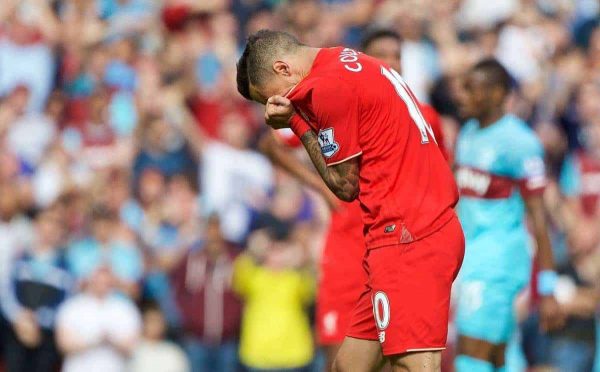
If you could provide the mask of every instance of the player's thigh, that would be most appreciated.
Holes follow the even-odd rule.
[[[462,335],[458,339],[458,347],[457,351],[458,355],[464,355],[481,361],[485,361],[497,368],[503,367],[505,364],[507,343],[493,344],[487,341],[473,338]]]
[[[379,371],[383,365],[384,361],[379,342],[374,340],[361,339],[350,337],[346,337],[343,342],[334,361],[332,370],[335,372],[362,372]]]
[[[508,342],[516,326],[516,316],[514,306],[516,298],[523,285],[519,283],[514,283],[509,280],[496,280],[477,278],[461,278],[459,285],[459,298],[456,315],[456,324],[459,335],[466,336],[470,338],[485,341],[491,344],[504,344]]]
[[[394,372],[437,372],[441,370],[441,351],[428,351],[424,352],[414,352],[390,357],[390,363]]]
[[[333,364],[333,371],[355,371],[359,372],[368,371],[378,371],[383,361],[383,357],[381,351],[381,347],[378,340],[377,331],[373,317],[372,296],[372,290],[368,284],[363,284],[362,291],[357,302],[355,307],[352,312],[351,320],[344,339]],[[368,270],[368,266],[365,262],[365,269]]]
[[[466,355],[476,359],[492,362],[494,359],[494,354],[496,345],[484,340],[482,340],[461,335],[458,339],[458,343],[457,352],[460,355]]]

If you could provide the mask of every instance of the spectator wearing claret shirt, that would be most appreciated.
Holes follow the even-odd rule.
[[[551,337],[550,348],[550,361],[553,366],[562,370],[569,369],[575,371],[591,370],[594,362],[597,334],[595,322],[597,308],[600,303],[600,244],[600,168],[600,122],[596,118],[583,126],[584,140],[583,148],[570,155],[566,160],[562,170],[560,181],[561,190],[567,200],[564,206],[564,218],[568,250],[566,259],[558,263],[560,290],[558,294],[565,312],[568,316],[566,327]],[[599,88],[595,96],[600,97]]]
[[[224,241],[219,220],[216,216],[208,218],[203,241],[193,246],[189,252],[172,273],[172,285],[181,314],[184,333],[184,343],[194,372],[207,371],[215,371],[232,372],[237,370],[237,356],[239,329],[241,314],[241,303],[232,288],[233,261],[235,253],[233,247]]]

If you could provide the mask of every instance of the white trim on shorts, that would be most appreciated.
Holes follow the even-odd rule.
[[[407,349],[406,352],[412,352],[429,351],[439,351],[444,350],[447,348],[445,347],[440,347],[436,348],[423,348]]]

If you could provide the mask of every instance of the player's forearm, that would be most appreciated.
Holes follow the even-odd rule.
[[[538,251],[537,254],[538,266],[541,271],[548,270],[554,270],[554,261],[548,229],[547,219],[543,202],[542,196],[535,196],[527,199],[526,202],[532,228],[536,242]]]
[[[540,231],[535,232],[535,236],[538,248],[538,265],[541,270],[554,270],[554,262],[553,253],[551,247],[550,239],[548,233],[544,228],[540,228]]]
[[[350,159],[349,161],[339,164],[334,167],[328,167],[321,153],[321,149],[318,143],[317,137],[313,131],[309,130],[304,133],[301,137],[301,141],[306,149],[313,164],[321,177],[332,192],[340,199],[344,201],[350,202],[356,199],[359,191],[358,182],[358,168],[356,159]]]

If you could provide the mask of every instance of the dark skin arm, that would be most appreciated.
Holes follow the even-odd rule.
[[[540,270],[554,270],[554,263],[550,240],[548,232],[546,212],[542,195],[529,196],[524,198],[525,203],[531,225],[532,231],[537,244],[537,259]],[[541,328],[547,331],[561,328],[564,324],[564,314],[562,313],[558,304],[553,296],[543,296],[540,301]]]
[[[351,202],[357,198],[359,191],[359,162],[358,158],[349,159],[339,164],[328,166],[323,158],[316,134],[311,129],[302,135],[301,140],[310,157],[313,164],[321,177],[330,190],[340,199],[347,202]],[[278,96],[273,96],[266,101],[265,118],[268,125],[275,129],[287,127],[289,121],[295,112],[290,100],[284,97]]]

